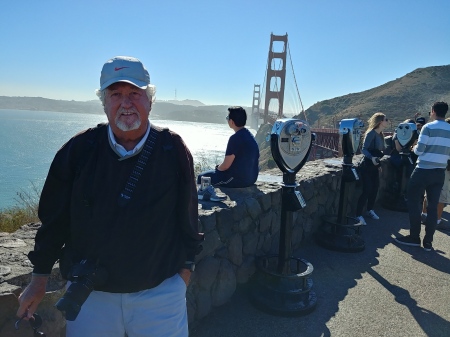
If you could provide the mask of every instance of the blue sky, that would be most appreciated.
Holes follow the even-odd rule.
[[[277,0],[181,1],[175,0],[153,1],[97,1],[93,0],[61,1],[17,1],[3,3],[0,13],[0,96],[37,96],[55,99],[74,100],[96,100],[94,90],[99,87],[100,70],[106,60],[117,55],[129,55],[141,59],[150,72],[151,80],[157,87],[157,99],[165,100],[176,99],[195,99],[207,104],[241,105],[252,106],[253,84],[264,84],[271,32],[277,35],[288,33],[291,56],[299,91],[305,108],[319,101],[372,88],[402,76],[418,68],[450,64],[450,1],[446,0]]]

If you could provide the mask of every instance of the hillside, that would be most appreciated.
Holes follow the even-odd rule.
[[[153,105],[151,116],[154,119],[166,119],[184,121],[219,123],[224,124],[228,106],[222,105],[205,105],[199,101],[195,100],[186,100],[182,101],[156,101]],[[0,109],[25,110],[68,112],[75,113],[104,114],[100,100],[95,100],[83,102],[79,101],[70,101],[49,99],[40,97],[16,97],[0,96]]]
[[[86,102],[78,101],[70,101],[49,99],[40,97],[18,97],[0,96],[0,109],[24,110],[47,111],[67,112],[95,114],[95,113],[99,114],[103,113],[103,109],[99,100],[85,101]]]
[[[350,94],[319,102],[315,104],[306,110],[309,122],[315,127],[330,127],[342,119],[359,117],[366,121],[374,112],[384,112],[392,121],[393,126],[409,117],[413,117],[416,112],[420,112],[424,117],[428,117],[428,113],[433,102],[438,101],[445,101],[450,103],[450,65],[436,66],[416,69],[402,77],[366,91]]]
[[[183,100],[167,100],[162,102],[165,102],[170,103],[178,105],[185,105],[200,106],[204,106],[206,105],[197,100],[192,100],[187,99]]]
[[[423,116],[427,117],[431,104],[437,100],[450,102],[450,65],[418,68],[402,77],[365,91],[350,94],[318,102],[306,110],[308,120],[313,127],[331,127],[344,118],[351,118],[360,117],[365,121],[374,113],[380,111],[386,113],[391,121],[391,129],[407,118],[413,117],[416,112],[420,112]],[[213,106],[204,104],[197,100],[169,101],[155,101],[151,114],[153,118],[200,122],[223,123],[226,115],[228,106],[222,105]],[[0,96],[0,109],[34,110],[68,112],[95,113],[102,114],[103,110],[99,100],[94,100],[85,102],[56,100],[39,97],[12,97]],[[249,113],[252,108],[245,107]]]

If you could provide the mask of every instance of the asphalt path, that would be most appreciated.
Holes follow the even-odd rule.
[[[290,317],[278,316],[261,311],[250,303],[248,285],[240,285],[228,303],[215,309],[191,329],[190,337],[318,337],[326,336],[341,337],[376,337],[380,336],[413,337],[419,336],[450,337],[450,231],[440,230],[436,231],[433,244],[434,249],[427,253],[423,248],[398,245],[392,240],[397,234],[407,235],[409,226],[407,213],[389,211],[378,206],[376,210],[381,220],[367,219],[368,225],[364,227],[362,235],[365,241],[365,250],[358,253],[345,253],[328,250],[317,245],[311,239],[299,250],[295,252],[295,256],[305,259],[313,265],[314,270],[311,276],[314,283],[312,290],[317,294],[317,303],[314,310],[307,315]],[[450,224],[450,205],[444,211],[445,224]],[[425,229],[422,225],[422,237]]]

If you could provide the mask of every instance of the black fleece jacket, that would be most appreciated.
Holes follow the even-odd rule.
[[[152,288],[177,272],[186,260],[193,261],[203,236],[198,233],[198,205],[192,156],[179,135],[170,131],[171,138],[164,136],[165,131],[152,125],[158,134],[153,151],[137,183],[130,201],[124,206],[119,206],[118,199],[140,155],[124,158],[119,157],[110,146],[106,126],[90,129],[75,136],[58,151],[51,165],[42,193],[39,205],[39,215],[42,225],[36,234],[34,251],[29,252],[29,257],[34,266],[34,273],[50,273],[55,262],[60,258],[63,277],[67,277],[67,267],[83,259],[87,259],[105,268],[108,274],[106,285],[95,286],[95,290],[126,293]]]

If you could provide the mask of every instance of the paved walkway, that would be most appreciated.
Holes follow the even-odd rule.
[[[442,337],[450,337],[450,231],[437,231],[433,242],[434,250],[429,253],[418,247],[401,246],[394,243],[392,238],[398,233],[406,235],[409,227],[407,213],[389,211],[378,207],[377,212],[380,216],[380,220],[368,220],[368,225],[362,229],[367,248],[361,253],[343,253],[326,250],[311,242],[298,251],[295,256],[303,258],[312,263],[314,270],[312,277],[314,284],[313,289],[318,297],[316,309],[308,315],[299,317],[285,317],[275,316],[259,311],[249,303],[246,286],[240,286],[229,303],[215,309],[195,327],[191,329],[190,337],[317,337],[321,336],[344,337],[376,337],[380,336],[411,337],[421,336]],[[450,205],[444,210],[444,218],[450,219]]]

